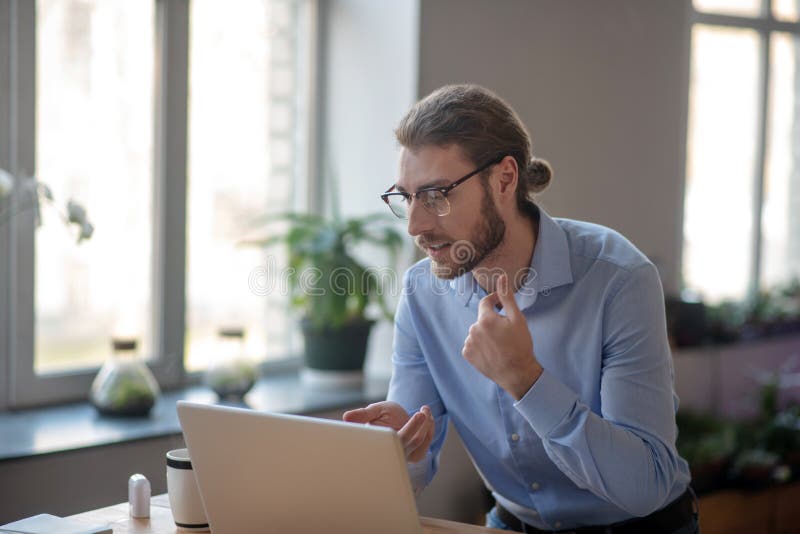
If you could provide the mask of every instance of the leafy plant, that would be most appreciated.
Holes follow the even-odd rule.
[[[761,323],[783,319],[785,315],[785,311],[782,306],[778,295],[773,291],[759,291],[750,305],[748,312],[748,319],[752,322],[757,323]]]
[[[4,197],[9,197],[9,206],[5,209],[0,209],[0,224],[4,224],[7,220],[28,209],[33,210],[36,227],[40,226],[42,221],[41,212],[41,207],[44,202],[55,206],[54,197],[49,186],[33,177],[22,177],[19,182],[19,186],[15,189],[15,181],[13,176],[7,171],[0,169],[0,202]],[[94,225],[88,220],[85,207],[70,199],[65,206],[65,210],[57,213],[66,226],[73,225],[78,228],[77,243],[92,237],[94,230]]]
[[[762,433],[761,439],[766,449],[774,452],[784,458],[797,458],[800,453],[800,405],[795,405],[777,413],[770,419],[766,423]]]
[[[793,305],[797,306],[800,305],[800,278],[796,276],[790,279],[790,280],[784,287],[780,288],[780,292],[783,297],[793,302]]]
[[[706,317],[708,324],[708,334],[712,341],[722,343],[734,341],[738,339],[752,339],[796,332],[800,332],[800,280],[796,276],[784,285],[760,291],[750,300],[739,302],[727,300],[715,305],[706,305]]]
[[[788,359],[779,370],[771,373],[764,373],[756,379],[761,381],[759,396],[760,412],[754,423],[755,427],[751,433],[757,446],[765,450],[777,454],[782,460],[787,460],[791,457],[793,462],[800,452],[800,405],[792,402],[786,403],[781,400],[781,390],[789,384],[783,383],[781,378],[788,379],[798,360],[796,356]]]
[[[706,314],[715,340],[724,341],[735,339],[737,333],[747,319],[747,311],[743,305],[733,301],[727,300],[715,305],[710,305],[706,307]]]
[[[352,323],[366,320],[366,308],[373,302],[378,305],[384,317],[391,320],[392,315],[385,302],[379,273],[359,261],[354,254],[354,247],[362,242],[376,245],[388,251],[393,264],[403,241],[402,234],[393,226],[394,218],[384,213],[348,218],[333,217],[329,218],[314,214],[284,213],[268,217],[264,222],[267,226],[267,234],[265,238],[243,241],[245,245],[268,247],[281,243],[287,244],[289,255],[289,268],[288,275],[292,306],[301,311],[314,328],[339,328]]]
[[[679,433],[677,444],[682,457],[688,461],[693,468],[705,464],[724,461],[730,458],[735,454],[737,446],[737,435],[735,426],[729,422],[717,418],[684,412],[679,412],[677,419]]]

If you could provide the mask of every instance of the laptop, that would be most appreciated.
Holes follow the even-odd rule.
[[[405,534],[422,532],[404,455],[398,436],[392,429],[298,416],[260,412],[252,410],[178,401],[177,410],[211,531],[217,534],[268,532],[283,533],[308,532]]]

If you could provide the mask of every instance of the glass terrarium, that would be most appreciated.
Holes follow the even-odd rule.
[[[160,393],[158,384],[145,362],[137,356],[137,340],[127,339],[113,339],[112,343],[113,351],[111,356],[102,366],[91,387],[90,401],[101,414],[117,416],[148,416]]]
[[[240,328],[225,328],[219,330],[217,347],[216,352],[205,373],[204,380],[205,384],[215,392],[220,399],[239,401],[253,386],[257,378],[257,372],[255,364],[244,355],[244,331]]]

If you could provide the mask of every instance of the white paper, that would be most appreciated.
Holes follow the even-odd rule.
[[[41,514],[0,526],[0,534],[50,534],[57,532],[60,534],[113,534],[111,527],[106,524],[101,525],[85,523],[77,520],[62,518],[48,514]]]

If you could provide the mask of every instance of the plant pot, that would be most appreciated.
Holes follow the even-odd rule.
[[[243,359],[226,362],[218,362],[208,368],[205,373],[204,379],[204,383],[216,393],[220,400],[242,401],[244,396],[253,386],[257,378],[257,371],[255,366],[250,362]]]
[[[731,472],[733,484],[745,490],[760,490],[774,484],[775,483],[773,473],[779,462],[779,458],[775,453],[761,449],[750,449],[740,453],[734,462]]]
[[[160,394],[160,387],[146,364],[136,356],[136,342],[132,340],[113,340],[114,353],[102,366],[92,383],[89,399],[101,415],[127,417],[147,417]]]
[[[689,347],[701,345],[706,335],[707,328],[706,307],[702,302],[691,302],[672,297],[667,297],[665,303],[668,332],[677,347]]]
[[[315,328],[308,319],[303,319],[301,323],[301,329],[303,333],[305,342],[304,359],[305,366],[309,369],[317,371],[346,372],[362,372],[366,356],[367,344],[370,331],[375,321],[363,320],[348,323],[339,328],[326,327],[322,328]]]

